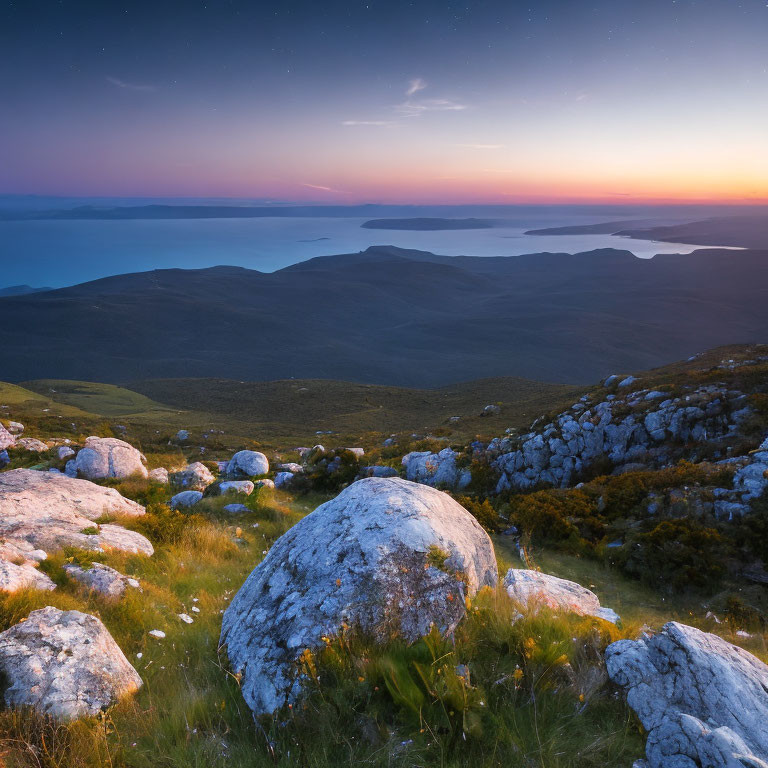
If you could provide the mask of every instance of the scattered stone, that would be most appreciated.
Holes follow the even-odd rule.
[[[57,456],[59,460],[63,460],[75,455],[75,451],[71,447],[67,446],[59,446],[57,450]]]
[[[10,434],[15,436],[20,435],[24,432],[25,426],[21,423],[14,421],[10,421],[8,424],[7,430]]]
[[[274,484],[276,488],[282,488],[287,486],[291,483],[294,478],[294,474],[290,472],[277,472],[274,477]]]
[[[480,416],[486,417],[498,415],[501,413],[501,407],[497,405],[493,404],[487,404],[483,409]]]
[[[275,489],[275,484],[273,480],[266,478],[254,481],[256,488],[268,488]]]
[[[148,476],[149,480],[162,484],[168,484],[170,479],[168,470],[161,467],[149,471]]]
[[[185,613],[178,614],[178,616],[184,623],[191,624],[195,621],[192,617]]]
[[[215,478],[208,468],[201,462],[194,462],[181,471],[170,474],[171,483],[176,487],[195,491],[203,491],[210,485],[215,482]]]
[[[219,487],[221,494],[234,493],[249,495],[255,490],[255,486],[253,482],[249,480],[242,480],[240,481],[226,481],[221,483]]]
[[[14,447],[16,445],[16,441],[13,435],[0,423],[0,450],[5,451],[5,449]]]
[[[297,463],[293,462],[283,463],[278,465],[277,469],[281,471],[290,472],[294,474],[298,474],[303,472],[304,470],[303,466]]]
[[[768,667],[751,654],[715,635],[675,622],[668,622],[659,634],[635,641],[623,640],[610,644],[605,653],[607,671],[612,680],[626,690],[628,704],[637,714],[647,734],[646,753],[649,768],[684,768],[698,766],[713,768],[737,768],[762,765],[768,758]]]
[[[173,496],[170,500],[169,504],[172,509],[185,508],[191,507],[198,503],[203,497],[203,492],[191,490],[189,491],[183,491]]]
[[[365,454],[365,450],[362,448],[342,448],[341,450],[351,453],[359,460],[363,458]]]
[[[189,431],[185,429],[180,429],[176,435],[176,440],[180,442],[187,441],[189,438]]]
[[[21,438],[16,440],[16,447],[30,452],[41,453],[48,451],[50,447],[44,442],[35,438],[28,437],[26,438]]]
[[[598,598],[595,594],[577,583],[532,570],[518,569],[510,569],[505,576],[503,584],[509,596],[521,604],[530,606],[535,609],[536,605],[542,605],[556,611],[572,612],[584,616],[594,616],[613,623],[619,620],[618,615],[610,609],[602,608]]]
[[[17,707],[29,706],[60,721],[97,715],[121,698],[138,690],[143,683],[99,618],[77,611],[65,611],[49,606],[30,613],[26,620],[0,633],[0,669],[7,682],[3,696],[7,705]]]
[[[136,449],[127,442],[114,438],[102,438],[91,436],[86,439],[84,447],[78,452],[74,461],[74,469],[78,475],[87,479],[120,478],[135,476],[146,478],[148,474],[146,467],[146,458]]]
[[[239,503],[235,503],[231,504],[228,504],[223,507],[223,511],[224,511],[230,514],[242,514],[247,513],[250,511],[248,507],[243,504]]]
[[[236,452],[227,465],[226,472],[228,476],[236,479],[241,478],[248,478],[263,475],[269,473],[269,463],[265,455],[259,452],[247,450]]]
[[[345,623],[381,639],[394,632],[411,641],[429,632],[433,625],[443,634],[451,633],[465,612],[465,599],[483,585],[495,586],[498,576],[492,542],[473,517],[446,493],[399,479],[367,478],[354,483],[303,519],[279,539],[243,585],[224,614],[221,642],[226,645],[232,668],[243,674],[242,692],[254,713],[272,712],[298,695],[302,685],[293,665],[304,650],[322,646],[322,637],[335,635]]]
[[[117,598],[122,597],[128,588],[141,588],[138,580],[124,575],[118,571],[101,563],[93,562],[88,568],[75,564],[67,564],[62,567],[68,576],[104,596]]]
[[[0,592],[12,593],[27,588],[49,591],[56,588],[55,583],[45,574],[37,570],[34,564],[27,562],[16,564],[0,557]]]
[[[159,639],[163,639],[166,637],[166,633],[160,630],[151,630],[147,633],[154,638]]]

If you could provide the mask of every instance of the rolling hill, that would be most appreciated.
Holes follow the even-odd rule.
[[[447,257],[384,246],[358,253],[318,258],[269,274],[228,266],[197,270],[162,270],[116,276],[46,293],[0,298],[2,379],[13,381],[61,378],[121,383],[142,379],[202,377],[253,380],[320,378],[415,387],[433,387],[482,377],[513,376],[564,383],[591,382],[611,371],[647,368],[689,356],[705,348],[728,343],[761,341],[768,337],[768,251],[701,250],[689,255],[666,255],[643,261],[624,251],[602,250],[579,254],[539,254],[514,258]]]

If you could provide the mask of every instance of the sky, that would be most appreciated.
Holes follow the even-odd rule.
[[[499,203],[683,201],[768,202],[768,2],[764,0],[529,0],[485,0],[478,2],[371,0],[367,2],[235,0],[74,1],[0,0],[0,194],[228,197],[336,203]]]

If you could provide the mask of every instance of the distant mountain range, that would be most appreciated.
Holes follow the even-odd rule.
[[[16,285],[12,286],[8,286],[0,289],[0,297],[25,295],[47,291],[53,289],[46,287],[34,287],[27,285]]]
[[[2,379],[14,381],[54,377],[123,383],[148,378],[212,377],[251,380],[323,378],[426,387],[489,376],[516,376],[568,383],[590,382],[613,370],[623,372],[660,365],[721,344],[768,340],[768,251],[701,250],[687,255],[660,255],[644,261],[625,251],[601,250],[573,255],[552,253],[510,258],[447,257],[390,247],[376,247],[360,253],[317,258],[270,274],[228,266],[197,270],[163,270],[115,276],[67,288],[0,299]]]

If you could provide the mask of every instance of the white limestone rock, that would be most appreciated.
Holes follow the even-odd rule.
[[[149,471],[148,476],[149,479],[154,482],[167,485],[170,479],[168,470],[161,467]]]
[[[622,640],[609,645],[605,655],[607,671],[612,680],[626,690],[628,704],[637,714],[647,733],[646,754],[649,768],[738,768],[762,766],[768,759],[768,667],[751,654],[715,635],[675,622],[668,622],[659,634],[635,641]]]
[[[127,576],[112,568],[101,563],[93,562],[88,568],[72,563],[64,565],[63,569],[68,576],[86,586],[90,589],[106,597],[119,598],[130,588],[136,589],[141,588],[138,580]]]
[[[28,588],[49,591],[56,588],[55,583],[44,573],[38,571],[33,562],[24,562],[17,564],[4,559],[0,557],[0,592],[7,592],[11,593]]]
[[[570,612],[585,616],[594,616],[613,623],[619,621],[619,617],[613,610],[601,607],[599,599],[594,593],[575,582],[563,579],[536,571],[523,569],[510,569],[505,576],[503,584],[509,596],[516,601],[531,608],[542,605],[556,611]]]
[[[484,585],[495,586],[498,576],[492,541],[472,516],[446,493],[399,479],[367,478],[352,484],[334,499],[317,508],[276,541],[263,562],[254,569],[224,614],[221,639],[234,670],[243,674],[241,686],[246,702],[256,714],[271,712],[300,695],[301,683],[295,673],[295,662],[305,649],[322,646],[322,637],[335,635],[345,622],[383,640],[395,632],[410,642],[427,633],[434,624],[444,635],[452,632],[465,612],[465,598]],[[448,556],[441,568],[428,562],[430,551]]]
[[[16,436],[20,435],[25,431],[25,427],[22,423],[14,421],[9,421],[7,429],[9,433]]]
[[[265,455],[259,452],[247,450],[236,452],[227,464],[226,475],[234,479],[248,478],[263,475],[269,473],[269,463]]]
[[[115,438],[103,438],[92,436],[86,439],[84,447],[78,452],[74,460],[74,471],[81,477],[92,480],[106,478],[124,478],[134,476],[147,478],[146,458],[135,448],[126,442]]]
[[[191,490],[189,491],[183,491],[173,496],[170,500],[169,504],[172,509],[187,508],[191,507],[198,503],[203,497],[203,492]]]
[[[14,447],[16,443],[15,437],[0,423],[0,451],[10,448]]]
[[[98,551],[112,548],[151,555],[153,551],[152,545],[145,537],[116,525],[107,524],[96,526],[94,522],[105,515],[136,516],[145,514],[144,507],[120,495],[115,489],[105,488],[85,480],[70,478],[61,474],[25,469],[18,469],[0,473],[0,537],[13,542],[23,550],[41,549],[45,551],[52,551],[71,546]]]
[[[215,477],[205,465],[201,462],[194,462],[182,470],[174,473],[170,476],[170,480],[175,487],[188,490],[203,491],[210,485],[215,482]]]
[[[4,695],[6,705],[14,707],[30,706],[61,721],[97,715],[121,698],[138,690],[142,682],[136,670],[132,667],[99,618],[77,611],[65,611],[49,606],[30,613],[26,620],[0,633],[0,669],[7,682]]]
[[[30,452],[39,453],[43,453],[49,450],[49,446],[47,443],[35,438],[27,437],[25,438],[20,438],[16,439],[16,447]]]
[[[457,461],[459,454],[450,448],[446,448],[437,453],[425,452],[411,452],[402,457],[402,463],[405,469],[406,479],[434,487],[442,487],[457,490],[462,490],[468,486],[471,481],[471,472],[467,467],[462,468],[457,466]]]
[[[249,480],[243,480],[241,481],[227,481],[220,483],[219,488],[221,494],[225,494],[234,493],[248,495],[252,494],[255,489],[255,486],[253,482]]]

